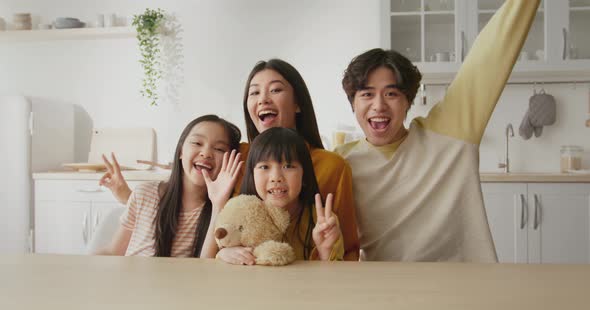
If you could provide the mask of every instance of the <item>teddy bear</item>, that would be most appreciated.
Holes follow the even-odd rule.
[[[295,259],[293,248],[287,243],[281,242],[290,222],[289,213],[284,209],[267,205],[255,195],[240,195],[230,199],[217,216],[214,233],[217,245],[221,248],[238,246],[251,247],[256,260],[256,265],[280,266],[292,263]]]

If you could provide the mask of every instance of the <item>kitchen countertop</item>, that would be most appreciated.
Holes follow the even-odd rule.
[[[86,172],[64,171],[56,171],[52,172],[33,173],[33,180],[100,180],[104,173],[105,172]],[[167,180],[171,171],[168,170],[130,170],[121,172],[127,181],[152,181]]]
[[[503,172],[480,172],[480,179],[482,183],[489,182],[502,182],[535,183],[590,183],[590,174],[562,173],[543,173],[521,172],[501,173]]]
[[[537,182],[560,183],[590,183],[590,174],[541,173],[523,172],[510,173],[494,172],[481,172],[480,175],[481,182],[512,182],[533,183]],[[93,173],[66,171],[51,172],[33,173],[33,179],[38,180],[62,179],[73,180],[100,180],[104,172]],[[167,180],[169,176],[169,170],[150,170],[142,171],[137,170],[133,171],[121,171],[127,181],[150,181]]]
[[[38,255],[0,255],[0,309],[181,309],[185,308],[212,309],[401,309],[494,309],[538,310],[543,309],[587,309],[590,304],[590,265],[426,263],[372,262],[336,262],[298,261],[291,265],[282,267],[246,266],[231,265],[211,259],[176,258]]]

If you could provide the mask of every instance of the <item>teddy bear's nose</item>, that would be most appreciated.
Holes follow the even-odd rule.
[[[223,228],[217,228],[215,231],[215,237],[218,239],[223,239],[227,234],[227,230]]]

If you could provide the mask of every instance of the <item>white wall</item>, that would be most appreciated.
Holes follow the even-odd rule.
[[[73,133],[75,142],[73,157],[62,161],[85,161],[88,145],[89,129],[93,127],[155,127],[158,137],[158,155],[161,162],[169,161],[180,131],[189,120],[205,113],[215,113],[227,118],[240,126],[245,134],[241,104],[245,79],[256,60],[280,57],[292,63],[305,78],[313,98],[321,132],[329,137],[338,122],[356,124],[340,84],[343,70],[352,57],[366,50],[380,45],[379,1],[306,0],[302,1],[268,0],[205,0],[201,1],[175,0],[141,2],[130,0],[1,0],[0,16],[9,22],[14,12],[31,12],[46,24],[58,16],[74,16],[86,21],[94,19],[97,13],[115,13],[123,17],[142,12],[146,7],[163,9],[177,15],[183,27],[184,61],[184,83],[180,90],[180,104],[163,103],[157,107],[150,107],[139,95],[141,73],[135,39],[123,39],[84,41],[59,41],[0,45],[0,94],[23,94],[37,98],[37,104],[71,105],[77,130]],[[590,128],[584,127],[588,106],[588,85],[551,85],[544,88],[558,100],[558,119],[555,125],[545,128],[542,137],[525,141],[518,137],[510,139],[512,171],[558,171],[560,144],[580,144],[586,149],[584,166],[590,169]],[[481,171],[500,171],[496,165],[503,155],[503,135],[506,124],[511,121],[516,133],[532,92],[532,86],[507,86],[490,123],[481,146]],[[435,100],[442,97],[443,87],[429,87],[430,105],[423,107],[416,105],[411,111],[409,117],[426,114]],[[33,167],[50,168],[35,162]],[[39,155],[34,161],[43,161]]]
[[[38,98],[40,102],[68,104],[75,106],[79,111],[73,115],[86,115],[92,126],[80,124],[85,131],[92,127],[155,127],[158,137],[158,155],[160,162],[168,161],[181,130],[188,121],[205,113],[215,113],[227,118],[241,127],[245,135],[242,108],[242,94],[247,76],[255,61],[277,57],[287,60],[299,70],[305,79],[313,97],[321,131],[329,135],[337,120],[350,122],[354,121],[340,83],[343,69],[354,55],[378,45],[379,41],[378,1],[285,1],[267,0],[235,1],[225,0],[191,1],[187,0],[142,2],[130,0],[81,1],[77,0],[2,0],[0,4],[0,16],[10,23],[13,12],[30,12],[42,22],[47,23],[60,16],[73,16],[85,21],[94,20],[97,13],[115,13],[123,17],[142,12],[146,6],[163,9],[176,14],[183,28],[184,62],[184,83],[180,90],[180,104],[163,103],[157,107],[150,107],[139,95],[141,72],[135,39],[122,39],[83,41],[61,41],[0,44],[0,94],[22,94]],[[75,158],[64,158],[64,161],[85,161],[88,141],[76,141]],[[77,140],[90,137],[76,132]],[[33,160],[44,160],[39,156]]]

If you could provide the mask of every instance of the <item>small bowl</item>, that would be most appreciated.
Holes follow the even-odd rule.
[[[54,21],[53,26],[57,29],[81,28],[84,27],[85,24],[77,19],[73,18],[58,18]]]

